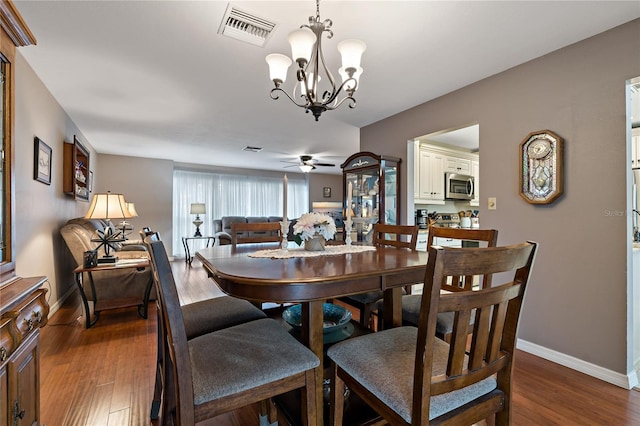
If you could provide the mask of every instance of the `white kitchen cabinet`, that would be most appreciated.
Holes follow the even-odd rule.
[[[466,158],[462,158],[455,156],[449,156],[446,158],[446,162],[445,171],[448,172],[457,173],[467,175],[471,175],[471,160]]]
[[[462,248],[462,240],[450,238],[438,237],[434,237],[433,240],[433,245],[444,247]]]
[[[417,176],[417,183],[414,179],[414,186],[417,186],[418,200],[430,204],[444,204],[444,172],[446,157],[444,154],[436,151],[421,148],[419,151],[419,166]]]
[[[418,233],[416,244],[416,250],[425,252],[427,251],[427,247],[428,231],[424,230],[420,230]]]
[[[414,148],[414,202],[418,204],[428,204],[445,205],[445,172],[452,172],[474,176],[477,189],[479,177],[479,154],[455,150],[436,145],[415,143]],[[476,198],[470,202],[470,206],[479,206],[478,192],[476,190]]]

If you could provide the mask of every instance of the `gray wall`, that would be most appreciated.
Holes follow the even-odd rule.
[[[163,239],[168,253],[173,253],[172,241],[171,237],[172,231],[173,172],[173,162],[169,160],[161,160],[114,155],[100,154],[97,158],[98,166],[101,171],[99,184],[93,188],[99,192],[110,191],[114,193],[122,193],[127,201],[134,202],[139,216],[128,221],[134,226],[134,233],[130,238],[135,239],[139,238],[139,232],[142,227],[148,227],[159,232]]]
[[[541,244],[522,316],[519,338],[548,349],[626,375],[632,367],[627,357],[627,276],[630,247],[629,217],[626,213],[629,200],[628,144],[625,103],[625,81],[640,75],[640,19],[629,23],[484,80],[361,129],[361,149],[398,156],[406,162],[407,140],[418,136],[477,123],[480,127],[480,177],[482,192],[480,215],[482,227],[498,229],[500,245],[534,239]],[[548,207],[527,204],[518,194],[518,146],[529,132],[550,129],[565,139],[565,194]],[[487,197],[497,197],[497,211],[487,211]],[[403,167],[403,193],[406,189],[406,167]]]
[[[30,67],[17,49],[15,64],[15,111],[14,134],[15,145],[13,170],[15,186],[15,246],[16,274],[23,277],[36,276],[48,276],[50,293],[48,298],[52,313],[58,308],[58,301],[75,288],[72,272],[76,265],[58,231],[68,219],[85,215],[88,206],[87,202],[75,200],[63,194],[63,141],[72,142],[75,134],[85,143],[84,137]],[[52,148],[51,186],[33,180],[34,154],[34,139],[35,135]],[[95,151],[91,150],[91,162],[96,158]]]
[[[325,174],[312,172],[308,174],[309,180],[309,202],[311,203],[320,201],[321,202],[343,202],[342,174]],[[331,188],[331,198],[324,198],[323,193],[324,186]]]
[[[133,201],[140,216],[131,220],[136,232],[142,227],[148,226],[159,231],[168,245],[167,249],[171,252],[173,177],[174,162],[170,161],[102,154],[97,154],[90,142],[78,129],[21,55],[18,48],[15,64],[15,155],[13,172],[15,177],[16,273],[20,276],[47,276],[49,281],[51,313],[55,312],[63,300],[75,287],[72,271],[76,266],[58,230],[71,218],[84,216],[89,205],[86,201],[77,201],[63,193],[63,143],[72,141],[75,134],[90,151],[90,167],[94,176],[93,191],[110,191],[124,194],[129,201]],[[50,186],[33,180],[33,140],[36,135],[52,148],[52,181]],[[310,200],[328,200],[322,198],[322,187],[332,186],[332,197],[329,201],[341,201],[341,175],[312,174],[308,175],[311,190]],[[243,173],[265,173],[244,169]],[[195,169],[208,169],[203,166],[191,166]],[[266,172],[273,174],[283,175],[278,172]],[[218,168],[229,171],[234,169]]]

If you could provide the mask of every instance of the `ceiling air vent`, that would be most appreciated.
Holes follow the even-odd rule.
[[[243,149],[243,151],[255,152],[259,152],[264,148],[259,147],[249,146],[245,146]]]
[[[218,33],[238,40],[262,47],[265,45],[272,32],[275,28],[277,24],[243,11],[234,6],[229,3],[219,29]]]

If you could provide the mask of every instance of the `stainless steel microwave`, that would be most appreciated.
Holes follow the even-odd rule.
[[[452,200],[471,200],[474,198],[475,186],[474,176],[446,172],[445,175],[445,199]]]

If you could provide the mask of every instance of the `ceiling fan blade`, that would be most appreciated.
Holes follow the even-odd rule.
[[[327,163],[319,163],[315,162],[317,163],[312,163],[316,166],[335,167],[335,164]]]

